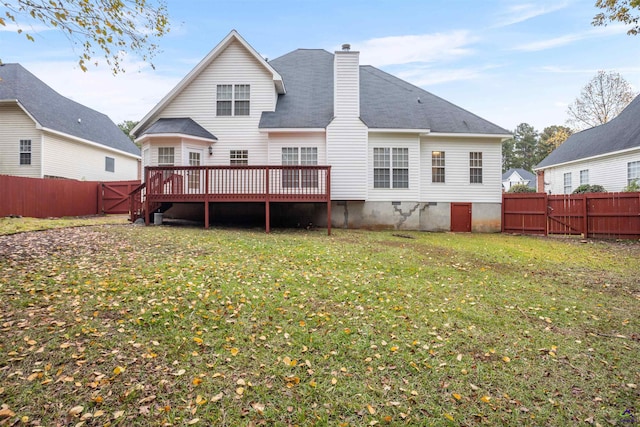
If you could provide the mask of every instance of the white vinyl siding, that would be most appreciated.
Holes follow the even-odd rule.
[[[42,151],[41,138],[41,131],[37,130],[34,122],[18,105],[12,104],[0,105],[0,174],[6,174],[11,175],[37,178],[42,177],[41,170],[41,155]],[[20,165],[20,140],[31,140],[31,165]]]
[[[325,135],[322,131],[317,133],[272,133],[269,137],[269,155],[267,164],[274,165],[282,165],[282,149],[294,147],[303,148],[316,148],[316,164],[321,165],[327,165],[325,145]]]
[[[366,200],[368,192],[368,183],[366,178],[373,168],[369,168],[368,153],[368,131],[366,125],[358,118],[336,118],[327,126],[326,147],[328,164],[332,166],[331,173],[331,200]]]
[[[369,146],[368,195],[367,200],[374,201],[418,201],[420,192],[420,148],[419,137],[414,134],[378,133],[369,133]]]
[[[219,140],[212,145],[212,156],[207,155],[203,160],[208,165],[229,165],[229,150],[247,150],[251,153],[250,164],[267,164],[268,134],[259,131],[258,125],[263,111],[274,111],[277,97],[272,74],[261,64],[237,41],[233,42],[158,114],[157,118],[189,117],[214,134]],[[238,96],[244,96],[242,92],[249,96],[249,114],[238,116],[216,116],[215,99],[218,85],[247,85],[248,92],[239,88]]]
[[[89,145],[70,139],[44,132],[43,139],[45,155],[43,159],[43,175],[90,181],[113,181],[138,179],[138,159],[131,156]],[[105,157],[110,157],[114,159],[115,172],[106,172],[105,167]]]
[[[334,113],[336,118],[358,118],[360,115],[359,77],[360,73],[358,52],[344,52],[340,51],[335,53],[334,58],[334,74],[335,78],[334,89]]]
[[[499,139],[483,138],[445,137],[434,134],[421,138],[421,191],[420,200],[424,202],[448,202],[501,203],[502,197],[502,165],[501,144]],[[432,183],[432,155],[434,151],[440,151],[445,153],[445,183]],[[470,152],[482,153],[482,183],[470,183]]]
[[[640,146],[638,149],[625,153],[603,156],[600,158],[544,169],[545,192],[552,194],[563,194],[564,190],[563,179],[564,173],[573,173],[578,174],[580,170],[589,169],[589,183],[592,185],[602,185],[607,192],[618,192],[628,185],[628,162],[640,162]]]

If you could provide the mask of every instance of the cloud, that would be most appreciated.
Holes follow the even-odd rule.
[[[600,27],[592,28],[586,31],[565,35],[549,39],[522,44],[513,48],[511,50],[528,52],[539,51],[555,48],[567,45],[578,41],[612,35],[624,33],[629,29],[626,25],[611,25],[606,27]]]
[[[557,11],[565,8],[571,3],[568,1],[556,1],[554,2],[546,2],[524,3],[514,4],[507,7],[506,10],[498,15],[498,23],[493,26],[494,28],[505,27],[529,20],[530,19]]]
[[[36,33],[53,30],[53,28],[47,26],[42,24],[35,24],[35,25],[15,23],[11,22],[6,22],[5,25],[0,25],[0,32],[17,32],[21,30],[28,33]]]
[[[22,65],[52,88],[62,95],[84,105],[107,115],[116,123],[126,120],[139,120],[154,107],[157,102],[176,85],[182,76],[176,77],[164,76],[152,70],[148,64],[125,58],[124,67],[127,72],[114,76],[108,67],[104,66],[97,68],[90,67],[87,72],[81,71],[75,61],[45,61],[23,62]]]
[[[352,48],[361,52],[360,63],[376,66],[395,65],[399,64],[440,62],[470,55],[474,52],[469,46],[476,42],[477,38],[468,31],[464,30],[459,30],[446,33],[439,33],[416,35],[392,36],[367,40],[353,44]]]

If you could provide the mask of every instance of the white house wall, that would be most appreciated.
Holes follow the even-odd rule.
[[[138,160],[130,156],[123,155],[113,151],[93,146],[55,135],[43,132],[43,143],[45,154],[42,164],[42,172],[44,176],[61,177],[80,180],[95,181],[113,181],[138,179]],[[105,157],[114,158],[115,172],[106,172],[105,167]]]
[[[212,165],[229,165],[229,150],[248,150],[249,165],[265,164],[267,160],[267,134],[259,132],[258,125],[263,111],[274,111],[277,98],[272,75],[238,42],[234,41],[177,96],[156,118],[177,118],[190,117],[217,137],[218,141],[213,144],[213,156],[207,154],[205,162]],[[216,90],[218,84],[250,84],[250,116],[216,117]]]
[[[327,163],[332,166],[331,194],[333,200],[365,200],[367,196],[368,153],[368,129],[359,118],[335,118],[327,127]]]
[[[621,154],[603,157],[586,161],[572,163],[564,166],[552,167],[544,170],[545,191],[551,194],[564,194],[564,173],[571,173],[572,179],[571,184],[571,192],[577,188],[580,184],[580,171],[585,170],[589,170],[589,184],[594,185],[600,185],[604,187],[606,191],[613,192],[622,191],[627,185],[627,162],[640,161],[640,149],[634,151]]]
[[[315,132],[313,133],[272,133],[269,135],[268,148],[268,160],[267,164],[272,165],[282,165],[282,148],[287,147],[316,147],[318,150],[318,165],[327,165],[325,134],[324,132]]]
[[[418,135],[405,134],[369,133],[368,162],[369,166],[367,171],[368,201],[420,201],[420,189],[421,185],[420,180],[420,139]],[[409,188],[404,189],[386,188],[374,188],[373,169],[374,162],[373,157],[374,148],[408,148],[409,152]]]
[[[37,130],[34,122],[17,104],[11,104],[7,105],[0,105],[0,174],[37,178],[42,177],[41,168],[41,131]],[[31,140],[32,148],[32,152],[31,165],[20,165],[20,140]]]
[[[500,140],[439,137],[434,135],[421,138],[421,191],[420,200],[426,202],[468,202],[501,203],[502,193],[502,180],[501,167],[502,157]],[[483,184],[470,183],[469,152],[482,152],[483,162]],[[445,151],[445,183],[432,183],[432,151]]]

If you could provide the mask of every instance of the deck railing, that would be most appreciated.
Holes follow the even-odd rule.
[[[330,203],[330,166],[168,166],[146,167],[144,183],[131,194],[131,204],[132,220],[142,216],[146,213],[147,223],[149,214],[164,202],[235,202],[276,202],[323,202]],[[208,215],[208,206],[205,211]]]

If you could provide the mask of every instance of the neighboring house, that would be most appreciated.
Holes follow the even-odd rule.
[[[617,192],[622,190],[635,179],[640,180],[640,96],[638,96],[616,117],[607,123],[572,135],[534,168],[538,176],[538,189],[552,194],[569,194],[581,184],[600,185],[610,192]]]
[[[19,64],[1,64],[0,69],[0,174],[39,178],[62,178],[103,181],[130,180],[138,178],[140,151],[122,131],[107,116],[60,95]]]
[[[532,173],[524,169],[520,168],[513,168],[502,174],[502,181],[503,191],[508,191],[514,185],[525,185],[535,190],[536,188],[536,176]]]
[[[264,60],[235,30],[229,33],[193,70],[144,117],[132,133],[142,145],[143,166],[174,165],[214,165],[218,166],[257,165],[327,165],[331,167],[332,225],[339,227],[356,227],[440,230],[461,229],[453,224],[465,223],[472,231],[499,231],[501,218],[501,142],[510,136],[508,131],[438,97],[376,68],[359,64],[359,52],[351,51],[348,45],[333,54],[321,49],[299,49],[271,61]],[[313,224],[325,225],[327,220],[322,205],[315,213]],[[296,205],[287,207],[286,215],[296,215]]]

